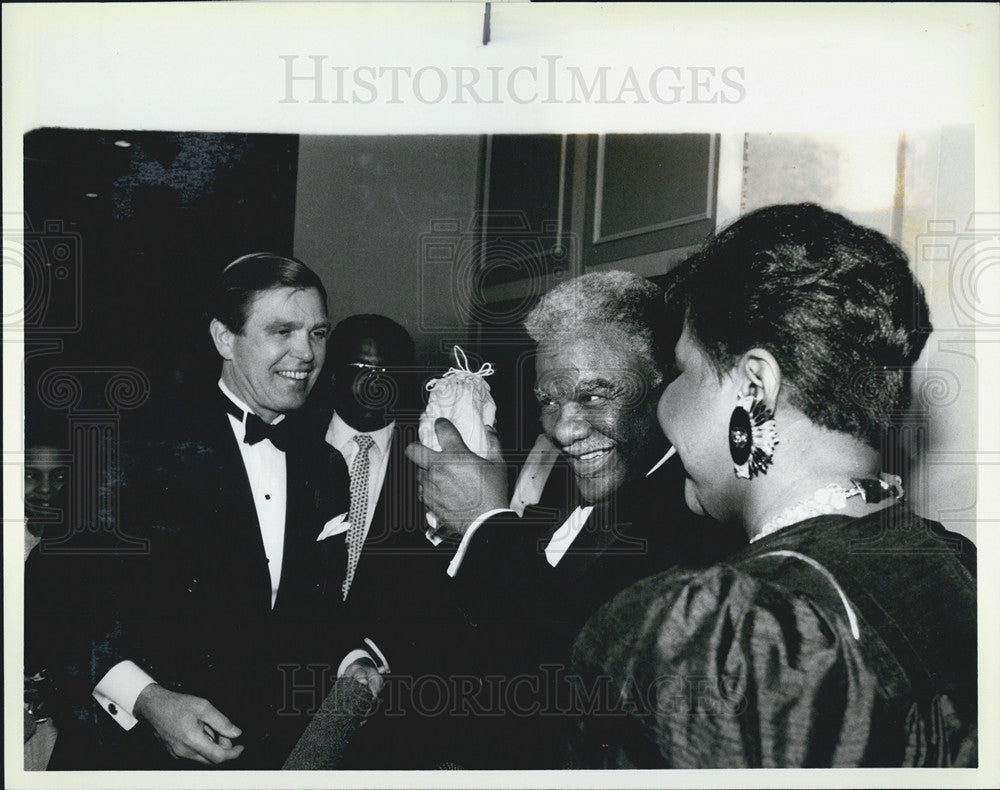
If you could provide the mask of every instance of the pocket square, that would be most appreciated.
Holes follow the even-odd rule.
[[[343,512],[326,523],[323,528],[317,539],[318,542],[335,535],[347,532],[351,523],[347,520],[348,512]]]

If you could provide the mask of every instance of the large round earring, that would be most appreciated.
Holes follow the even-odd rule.
[[[749,479],[759,474],[765,474],[773,461],[774,448],[778,443],[776,427],[772,411],[765,406],[762,400],[756,400],[750,395],[739,394],[737,398],[737,404],[732,413],[729,427],[728,442],[736,476],[740,478]]]

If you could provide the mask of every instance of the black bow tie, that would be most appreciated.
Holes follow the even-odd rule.
[[[291,432],[289,428],[289,421],[287,417],[283,420],[275,424],[268,424],[255,414],[247,413],[245,424],[245,433],[244,442],[252,446],[261,440],[268,439],[279,451],[286,452],[291,442]]]
[[[265,423],[260,417],[251,412],[245,412],[236,404],[227,397],[223,397],[224,404],[227,412],[245,424],[245,433],[243,441],[251,446],[265,439],[269,440],[279,451],[286,452],[291,444],[293,435],[290,418],[286,416],[281,422],[274,424]]]

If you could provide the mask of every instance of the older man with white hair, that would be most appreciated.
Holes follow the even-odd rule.
[[[495,728],[491,737],[455,718],[467,747],[456,761],[468,768],[530,768],[559,767],[566,738],[558,733],[571,719],[559,700],[569,653],[574,635],[599,605],[632,582],[671,565],[702,566],[715,562],[742,545],[743,537],[691,515],[683,500],[683,471],[657,425],[656,406],[672,369],[672,352],[682,317],[669,314],[661,288],[635,274],[615,271],[585,275],[558,285],[540,301],[524,323],[536,346],[534,391],[540,406],[542,431],[560,455],[537,502],[519,515],[510,507],[505,468],[468,452],[453,425],[439,420],[436,429],[442,452],[412,444],[407,454],[419,466],[423,500],[444,529],[463,537],[449,571],[456,580],[456,595],[481,637],[479,675],[506,679],[497,693],[477,697],[481,715],[472,714],[477,723]]]

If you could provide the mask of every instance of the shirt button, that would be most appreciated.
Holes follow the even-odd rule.
[[[265,494],[265,498],[266,500],[270,500],[271,498],[270,494]]]
[[[108,712],[113,716],[117,715],[118,711],[117,706],[113,703],[109,703],[108,708]]]

